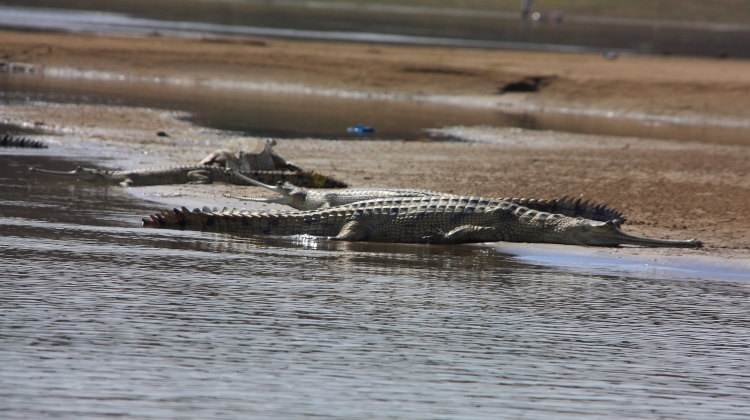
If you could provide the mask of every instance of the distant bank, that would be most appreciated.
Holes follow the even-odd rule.
[[[535,21],[521,22],[519,13],[496,11],[331,2],[213,2],[182,0],[109,2],[101,0],[54,1],[31,0],[22,2],[5,0],[0,8],[0,27],[21,29],[103,33],[119,33],[188,36],[222,35],[289,38],[372,43],[567,52],[656,54],[750,58],[750,25],[626,18],[557,15],[559,24],[544,14],[538,14]],[[21,7],[17,5],[33,5],[46,7]]]

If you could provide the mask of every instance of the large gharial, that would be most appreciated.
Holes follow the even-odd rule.
[[[510,202],[489,198],[448,195],[444,196],[405,197],[365,200],[341,206],[303,212],[228,210],[213,212],[208,209],[191,211],[186,208],[164,211],[143,220],[143,226],[147,227],[240,233],[287,235],[306,235],[328,237],[335,240],[449,244],[499,241],[547,243],[598,246],[633,245],[651,247],[700,247],[702,242],[694,239],[683,241],[638,237],[624,233],[617,221],[602,222],[536,211]]]
[[[224,196],[248,201],[283,204],[299,210],[315,210],[344,205],[360,201],[381,198],[408,197],[448,196],[449,194],[424,189],[370,188],[325,189],[311,190],[297,186],[289,182],[279,183],[275,186],[268,185],[237,173],[236,176],[251,184],[274,191],[282,196],[277,198],[268,198],[248,197],[226,194]],[[584,201],[580,198],[571,198],[565,197],[547,200],[543,199],[511,198],[499,198],[499,199],[521,205],[534,210],[574,217],[581,217],[592,220],[603,221],[615,220],[622,223],[627,219],[618,211],[603,204],[588,201]]]
[[[39,173],[70,177],[81,180],[117,184],[125,186],[140,186],[193,183],[198,184],[208,184],[214,182],[222,182],[240,185],[253,185],[238,177],[236,171],[228,172],[221,167],[206,165],[188,165],[183,166],[152,168],[124,171],[113,171],[79,167],[71,171],[53,171],[30,167],[30,171]],[[244,175],[270,183],[275,183],[289,181],[312,188],[346,188],[347,184],[330,177],[318,173],[303,171],[252,171],[244,173]]]

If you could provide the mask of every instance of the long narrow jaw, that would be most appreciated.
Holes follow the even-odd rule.
[[[682,240],[654,239],[630,235],[622,231],[619,227],[620,223],[612,221],[606,222],[593,222],[587,226],[580,235],[576,235],[578,240],[584,245],[593,246],[609,246],[630,245],[648,247],[664,247],[697,248],[702,247],[702,243],[698,239]]]
[[[226,169],[224,173],[230,174],[250,184],[265,188],[282,195],[282,197],[276,198],[267,198],[245,197],[226,195],[231,197],[249,201],[269,203],[274,203],[288,205],[292,203],[294,199],[289,195],[290,189],[283,187],[281,181],[276,187],[259,182],[231,169]]]
[[[250,178],[242,174],[231,169],[226,169],[224,173],[230,174],[244,181],[257,186],[268,189],[275,192],[280,193],[281,188],[262,183],[256,180]]]
[[[35,172],[52,175],[59,176],[71,177],[83,180],[91,181],[96,179],[100,175],[98,170],[94,169],[86,168],[79,166],[74,170],[70,171],[55,171],[47,170],[31,167],[29,169],[30,172]]]
[[[239,200],[248,201],[267,203],[273,203],[286,205],[290,205],[293,200],[291,196],[285,195],[281,197],[277,198],[267,198],[253,197],[239,196],[228,194],[224,194],[225,197],[239,199]]]

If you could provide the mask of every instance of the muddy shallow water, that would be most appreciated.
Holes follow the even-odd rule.
[[[676,280],[651,272],[625,274],[552,268],[487,247],[341,243],[305,238],[250,237],[140,228],[139,219],[162,205],[136,200],[125,189],[27,176],[26,167],[41,164],[50,169],[68,169],[72,163],[54,158],[54,148],[43,151],[0,150],[0,287],[0,408],[4,418],[97,418],[112,416],[131,418],[305,418],[317,415],[334,418],[487,418],[510,417],[601,418],[624,417],[744,418],[750,407],[750,365],[748,361],[750,290],[746,282]]]
[[[750,133],[748,122],[741,120],[692,119],[636,113],[608,112],[603,110],[544,107],[531,106],[512,95],[497,95],[478,98],[441,96],[391,96],[332,90],[319,90],[298,86],[248,83],[219,80],[200,81],[165,78],[130,80],[130,76],[68,69],[46,69],[44,75],[0,74],[0,103],[31,103],[35,102],[122,105],[175,110],[188,113],[185,118],[203,126],[246,133],[250,135],[289,138],[313,137],[331,139],[429,139],[428,129],[456,126],[516,127],[537,130],[550,130],[578,133],[698,141],[726,144],[747,144]],[[346,130],[358,124],[374,127],[377,132],[360,137]]]

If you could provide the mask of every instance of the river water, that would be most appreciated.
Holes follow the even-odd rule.
[[[748,266],[696,261],[626,258],[577,247],[548,248],[501,244],[444,246],[330,242],[322,239],[243,236],[140,228],[140,220],[166,204],[141,201],[127,189],[28,175],[29,165],[64,171],[78,164],[101,166],[104,149],[53,145],[43,150],[0,149],[0,418],[219,418],[558,418],[745,418],[750,409],[750,287]],[[110,82],[7,74],[0,78],[0,102],[9,103],[36,101],[148,106],[193,112],[195,121],[221,129],[272,135],[336,137],[348,124],[374,121],[384,139],[417,137],[420,129],[453,124],[503,124],[497,112],[384,99],[378,108],[363,100],[262,92],[234,94],[206,86],[189,88],[142,82]],[[232,94],[232,108],[215,106]]]
[[[73,162],[58,157],[60,150],[0,150],[0,415],[4,419],[41,418],[217,418],[574,418],[745,418],[750,409],[750,286],[746,281],[689,280],[652,271],[581,270],[518,257],[487,246],[437,246],[332,242],[298,237],[286,238],[143,229],[138,221],[162,205],[136,200],[125,189],[29,176],[26,167],[43,164],[48,169],[68,170]]]
[[[623,19],[587,16],[566,16],[562,25],[550,22],[520,23],[519,14],[486,10],[475,10],[411,7],[348,3],[342,2],[269,0],[232,2],[222,1],[216,2],[181,0],[130,0],[126,2],[115,2],[104,0],[4,0],[0,10],[0,27],[97,33],[138,34],[155,34],[177,36],[222,35],[308,39],[353,42],[443,46],[449,47],[597,53],[608,51],[629,54],[672,54],[746,58],[750,56],[750,25],[642,19]]]

